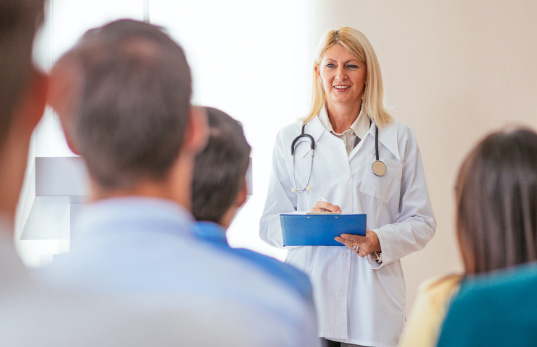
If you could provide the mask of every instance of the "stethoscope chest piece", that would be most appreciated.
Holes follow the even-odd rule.
[[[381,177],[385,175],[387,169],[385,164],[381,161],[379,157],[378,140],[378,128],[375,124],[375,152],[376,160],[372,165],[372,170],[375,175],[379,177]]]
[[[386,172],[386,166],[382,161],[378,160],[376,160],[372,165],[372,170],[375,175],[379,177],[383,177]]]

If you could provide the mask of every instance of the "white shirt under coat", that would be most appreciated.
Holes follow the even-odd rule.
[[[322,194],[329,202],[340,206],[343,213],[367,213],[367,229],[374,231],[378,236],[382,250],[383,263],[379,264],[369,256],[361,258],[346,247],[325,247],[321,246],[289,247],[286,261],[305,271],[311,278],[319,320],[320,336],[347,343],[380,347],[396,346],[405,323],[405,285],[400,258],[423,248],[434,235],[436,224],[427,188],[419,149],[411,130],[401,123],[395,121],[379,131],[379,156],[387,167],[386,175],[380,177],[374,176],[371,166],[375,159],[375,127],[373,123],[358,145],[348,154],[342,140],[332,135],[316,117],[306,125],[305,132],[313,137],[316,143],[312,174],[310,182],[311,190],[301,193],[293,192],[293,168],[291,152],[291,143],[301,132],[302,123],[296,123],[283,128],[277,135],[273,157],[273,167],[266,204],[260,225],[260,237],[275,247],[283,247],[280,220],[280,213],[304,213],[310,210]],[[311,150],[309,141],[301,138],[296,147],[296,183],[298,189],[305,188],[310,169]]]

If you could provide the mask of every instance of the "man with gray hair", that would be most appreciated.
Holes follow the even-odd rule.
[[[244,332],[218,319],[223,316],[217,314],[213,320],[190,304],[188,298],[182,303],[177,299],[171,307],[159,308],[138,304],[124,297],[112,296],[97,296],[79,292],[53,290],[39,284],[21,262],[13,246],[13,227],[16,209],[26,167],[30,140],[34,128],[44,112],[48,81],[48,77],[34,67],[32,60],[32,47],[35,33],[43,20],[44,2],[39,0],[0,0],[0,260],[0,346],[146,346],[193,345],[197,342],[230,346],[240,345],[245,339]],[[205,331],[207,324],[215,326],[217,322],[219,329],[213,329],[213,335],[200,339],[200,333]]]
[[[21,288],[31,287],[33,282],[17,255],[13,246],[13,225],[15,218],[15,213],[24,177],[31,136],[34,128],[41,118],[45,105],[48,80],[46,76],[35,68],[32,61],[32,47],[35,33],[43,21],[43,1],[8,0],[0,2],[0,284],[0,301],[10,292],[15,293]],[[0,313],[3,306],[0,302]]]
[[[190,213],[192,171],[195,156],[206,145],[207,131],[204,109],[191,107],[191,74],[182,48],[158,27],[132,20],[119,20],[89,31],[54,65],[49,102],[60,117],[70,148],[85,159],[90,177],[90,204],[81,214],[73,228],[72,253],[41,274],[51,283],[67,288],[83,289],[98,293],[124,295],[156,307],[187,299],[199,314],[207,316],[206,334],[199,334],[200,343],[220,327],[215,321],[243,332],[242,346],[317,346],[315,311],[294,292],[248,262],[216,249],[196,238],[192,232],[193,219]]]

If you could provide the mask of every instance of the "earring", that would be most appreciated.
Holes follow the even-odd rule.
[[[321,79],[318,80],[320,81],[318,82],[323,83],[323,80]]]

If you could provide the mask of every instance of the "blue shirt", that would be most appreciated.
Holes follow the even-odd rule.
[[[200,240],[192,234],[193,219],[190,214],[179,205],[167,200],[137,197],[108,199],[89,205],[82,210],[73,228],[71,254],[63,256],[41,274],[48,283],[65,288],[73,288],[108,294],[126,295],[136,297],[150,305],[163,304],[177,300],[185,302],[185,298],[199,311],[210,315],[224,303],[244,313],[236,324],[246,332],[254,332],[260,339],[255,345],[308,346],[318,346],[316,314],[314,307],[288,286],[281,283],[252,263]],[[207,326],[207,333],[211,333],[211,327]]]
[[[458,293],[454,299],[449,309],[444,322],[439,339],[438,346],[444,347],[449,346],[459,347],[492,346],[535,346],[537,342],[537,266],[533,264],[519,267],[513,270],[505,270],[464,280]]]
[[[233,248],[229,246],[224,229],[219,225],[212,222],[201,221],[195,224],[194,230],[194,234],[200,238],[208,242],[219,249],[227,252],[240,258],[252,263],[275,278],[275,279],[284,283],[297,292],[307,300],[313,301],[312,288],[309,278],[305,273],[288,264],[279,261],[275,259],[244,248]]]

